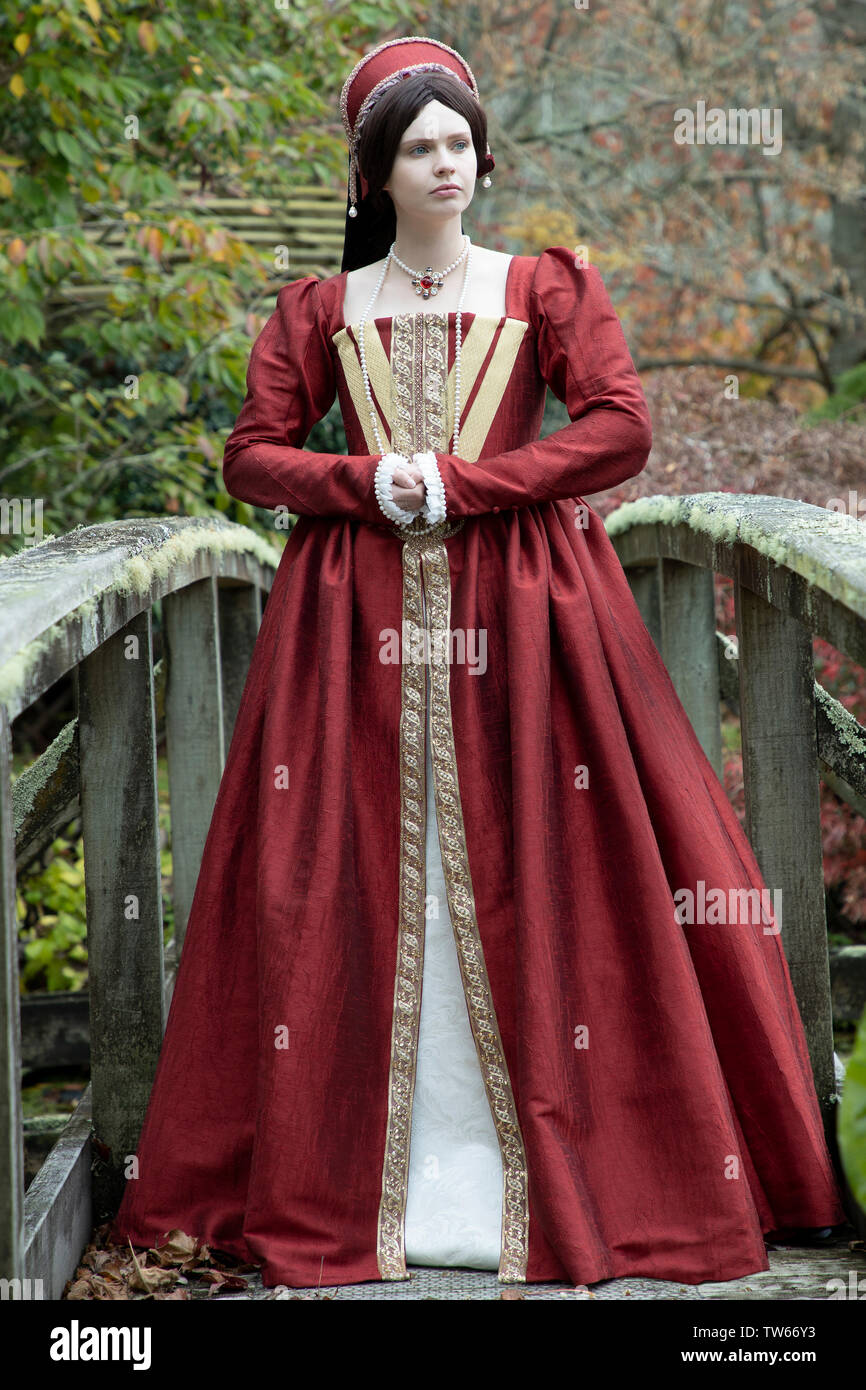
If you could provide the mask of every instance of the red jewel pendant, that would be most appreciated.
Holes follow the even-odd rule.
[[[426,299],[437,294],[443,283],[443,276],[437,274],[432,267],[427,267],[424,273],[419,277],[413,278],[413,286],[418,294]]]

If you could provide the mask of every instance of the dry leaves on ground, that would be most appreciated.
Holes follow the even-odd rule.
[[[64,1288],[63,1297],[70,1300],[188,1300],[195,1296],[190,1285],[208,1286],[207,1297],[223,1292],[248,1289],[248,1282],[242,1275],[258,1268],[254,1265],[242,1264],[227,1255],[214,1253],[206,1244],[178,1229],[170,1231],[159,1245],[144,1250],[112,1243],[108,1238],[110,1222],[95,1230],[93,1238],[86,1248],[74,1275]]]

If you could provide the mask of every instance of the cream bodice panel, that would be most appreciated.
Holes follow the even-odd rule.
[[[456,314],[421,312],[367,320],[364,327],[365,356],[381,437],[386,443],[390,432],[392,450],[410,457],[413,452],[448,452],[454,429],[456,376],[453,364],[448,370],[448,331],[456,331]],[[478,460],[510,379],[528,323],[521,320],[475,315],[467,329],[464,317],[461,353],[461,415],[458,456],[469,461]],[[378,452],[359,356],[360,325],[351,324],[332,335],[346,384],[360,421],[369,454]],[[387,352],[378,326],[391,321],[390,356]],[[477,383],[478,390],[468,410],[467,406]]]

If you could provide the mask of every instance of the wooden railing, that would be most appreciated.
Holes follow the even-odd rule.
[[[830,1145],[834,1140],[836,1092],[818,777],[861,813],[866,812],[866,728],[814,680],[813,637],[823,638],[860,666],[866,666],[866,525],[856,518],[790,499],[750,494],[706,493],[676,497],[653,496],[619,507],[605,523],[645,621],[710,762],[722,781],[720,698],[740,715],[747,833],[769,890],[782,890],[781,936],[808,1042],[815,1084]],[[734,579],[736,637],[730,638],[716,630],[713,573]]]
[[[42,1279],[44,1298],[58,1298],[79,1259],[93,1224],[114,1213],[122,1189],[124,1157],[135,1152],[156,1066],[186,923],[227,750],[261,617],[261,593],[270,589],[280,554],[247,528],[223,520],[158,518],[98,524],[23,550],[0,563],[0,867],[3,933],[0,1120],[0,1277]],[[80,816],[85,859],[91,1066],[88,1089],[35,1178],[24,1193],[22,1129],[16,873],[75,816]],[[75,673],[78,714],[49,748],[11,787],[11,722],[67,672]],[[164,730],[167,748],[172,831],[174,937],[164,951],[157,789],[156,735]],[[153,604],[160,602],[165,659],[153,669]]]
[[[0,563],[0,872],[4,942],[0,1044],[0,1277],[42,1279],[46,1298],[57,1298],[74,1269],[94,1223],[113,1213],[122,1188],[124,1157],[135,1152],[153,1079],[186,922],[227,750],[261,615],[261,596],[271,585],[278,554],[249,530],[220,520],[159,518],[95,525],[25,550]],[[813,681],[812,634],[819,634],[860,665],[866,665],[866,533],[863,526],[798,502],[752,494],[646,498],[618,509],[606,523],[644,616],[707,754],[721,777],[720,697],[737,704],[741,715],[748,830],[767,884],[784,890],[782,937],[808,1039],[816,1088],[831,1139],[836,1096],[819,815],[819,775],[858,809],[866,804],[866,729]],[[89,971],[91,1079],[85,1095],[29,1188],[24,1193],[20,1088],[20,1019],[15,874],[78,813],[84,838]],[[10,724],[66,672],[75,672],[79,714],[12,789]],[[165,727],[172,820],[174,939],[164,952],[156,787],[156,732]],[[734,576],[737,644],[715,630],[713,571]],[[152,666],[152,609],[160,602],[165,660]]]

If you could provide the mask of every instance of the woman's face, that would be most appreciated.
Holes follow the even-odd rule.
[[[412,218],[447,218],[460,215],[473,199],[477,177],[477,157],[467,121],[462,114],[434,99],[420,111],[403,134],[388,181],[383,186],[391,196],[396,212]],[[433,190],[445,183],[457,184],[458,192],[438,195]]]

